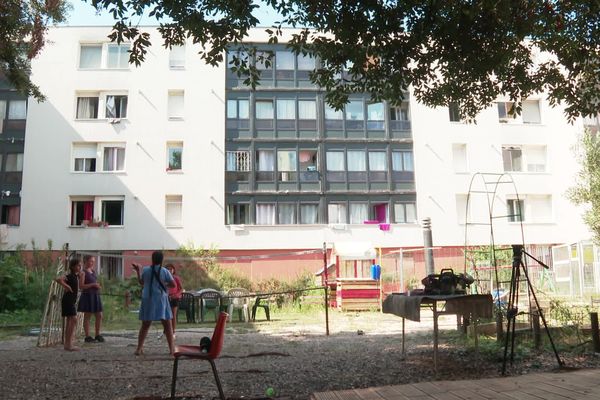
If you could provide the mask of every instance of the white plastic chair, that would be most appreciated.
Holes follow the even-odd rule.
[[[250,323],[250,317],[248,303],[249,290],[242,288],[234,288],[227,291],[227,296],[229,299],[228,311],[229,317],[229,321],[231,321],[232,316],[234,309],[237,309],[241,320],[243,315],[243,317],[246,323]]]

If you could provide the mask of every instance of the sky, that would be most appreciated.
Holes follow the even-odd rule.
[[[97,14],[95,8],[83,0],[69,0],[73,7],[73,8],[65,25],[72,26],[111,26],[115,23],[112,15],[105,11],[101,14]],[[278,20],[277,14],[271,9],[263,5],[255,12],[255,16],[260,20],[259,26],[271,26],[274,22]],[[158,25],[157,21],[144,15],[138,22],[139,25]]]

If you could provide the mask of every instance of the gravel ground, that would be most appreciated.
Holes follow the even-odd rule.
[[[474,351],[458,343],[455,334],[444,333],[440,341],[440,364],[437,376],[432,372],[432,354],[431,321],[426,319],[420,324],[407,322],[407,356],[403,360],[401,352],[401,319],[377,313],[345,314],[334,313],[330,336],[325,336],[322,324],[298,322],[294,324],[272,322],[247,325],[240,323],[229,324],[222,356],[217,362],[226,396],[230,398],[263,398],[267,388],[274,388],[276,398],[306,399],[314,392],[435,380],[473,379],[499,376],[501,365],[498,355]],[[80,344],[82,352],[64,352],[61,347],[37,348],[34,336],[0,342],[0,381],[3,399],[158,399],[168,396],[173,359],[168,356],[166,342],[156,339],[158,323],[149,334],[144,357],[133,356],[137,332],[107,332],[104,344]],[[179,398],[208,399],[218,396],[208,362],[181,361],[177,392]],[[552,370],[557,366],[553,354],[544,354],[517,361],[513,374]],[[211,328],[182,324],[177,336],[177,343],[197,343],[202,336],[210,336]],[[562,354],[568,365],[575,367],[600,367],[600,358],[591,353],[577,356]],[[441,325],[449,330],[456,323],[446,319]]]

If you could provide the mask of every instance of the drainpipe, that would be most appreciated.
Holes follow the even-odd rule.
[[[426,271],[426,275],[434,274],[435,273],[433,253],[433,246],[431,224],[431,218],[424,218],[422,221],[423,234],[424,242],[424,250]]]

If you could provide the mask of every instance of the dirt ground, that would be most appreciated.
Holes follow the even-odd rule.
[[[333,312],[329,337],[325,336],[322,315],[316,315],[304,321],[264,322],[249,325],[239,322],[229,323],[222,355],[217,362],[226,396],[230,398],[262,398],[270,387],[278,398],[307,399],[313,392],[408,383],[420,381],[498,377],[501,367],[501,355],[483,351],[476,353],[472,347],[466,346],[450,330],[455,329],[455,318],[442,321],[441,328],[448,329],[440,337],[440,365],[436,377],[432,367],[432,353],[431,318],[424,318],[420,324],[407,321],[407,355],[403,359],[401,348],[401,319],[394,316],[376,313],[342,314]],[[173,362],[168,355],[166,341],[157,339],[158,324],[155,324],[146,344],[145,355],[140,357],[133,356],[138,333],[132,331],[106,332],[106,343],[83,344],[80,340],[81,352],[64,352],[61,346],[36,348],[36,337],[26,337],[0,342],[0,381],[3,399],[133,399],[162,398],[168,396]],[[209,399],[217,396],[217,392],[208,362],[181,361],[177,392],[179,398]],[[553,370],[557,365],[552,353],[543,353],[516,362],[512,374]],[[210,336],[213,328],[181,323],[176,343],[197,344],[202,336]],[[566,364],[574,367],[600,367],[600,357],[586,353],[576,356],[563,354]]]

